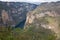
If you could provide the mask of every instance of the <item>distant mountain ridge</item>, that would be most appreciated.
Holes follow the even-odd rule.
[[[33,4],[29,3],[21,2],[1,2],[0,0],[0,16],[1,14],[0,19],[0,26],[4,25],[7,26],[5,25],[16,26],[17,25],[24,20],[26,20],[26,16],[27,12],[34,10],[38,5]],[[9,18],[6,18],[7,17]],[[24,23],[25,23],[25,22],[24,21]],[[18,27],[19,27],[19,26],[18,25]]]

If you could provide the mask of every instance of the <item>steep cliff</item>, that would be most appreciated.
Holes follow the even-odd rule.
[[[50,3],[43,3],[39,6],[33,11],[32,11],[27,14],[27,18],[25,28],[26,29],[30,28],[28,27],[33,27],[33,26],[38,29],[40,28],[38,27],[43,27],[43,28],[52,30],[53,31],[57,34],[58,38],[60,38],[60,25],[59,27],[60,23],[60,20],[59,22],[60,18],[60,10],[59,12],[60,8],[60,2],[52,2]]]

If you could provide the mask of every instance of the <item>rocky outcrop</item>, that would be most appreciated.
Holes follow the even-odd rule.
[[[4,10],[2,10],[2,19],[4,24],[8,23],[6,22],[9,21],[9,17],[8,12],[7,12]]]

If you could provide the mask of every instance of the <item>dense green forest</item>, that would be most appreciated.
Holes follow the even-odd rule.
[[[45,29],[41,27],[42,28],[37,29],[33,27],[31,27],[28,29],[23,29],[17,28],[13,29],[10,27],[0,27],[0,40],[55,40],[56,38],[56,37],[55,33],[48,29]],[[32,26],[32,25],[31,24],[31,26]]]

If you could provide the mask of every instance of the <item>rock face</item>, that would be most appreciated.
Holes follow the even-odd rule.
[[[59,16],[60,18],[60,12],[59,11],[60,7],[58,6],[60,6],[60,2],[52,2],[50,3],[43,3],[39,6],[33,11],[32,11],[27,14],[27,18],[26,22],[25,29],[30,27],[34,26],[37,28],[42,27],[46,29],[49,29],[53,31],[57,34],[58,38],[60,38],[60,30],[59,32],[60,28],[59,24],[60,26],[60,21],[57,20],[60,20]],[[31,26],[31,25],[32,25],[33,26]]]
[[[7,12],[4,10],[2,10],[2,19],[4,24],[6,24],[7,21],[9,21],[9,17]]]
[[[34,10],[37,6],[37,5],[29,3],[21,2],[1,2],[0,0],[0,16],[1,14],[0,19],[0,25],[4,25],[5,24],[12,26],[16,26],[16,28],[18,24],[21,26],[19,23],[22,22],[23,22],[23,20],[26,20],[26,16],[27,12]],[[22,25],[24,25],[23,23]],[[24,23],[25,23],[26,22],[24,22]],[[18,25],[18,27],[19,27],[19,26]]]

